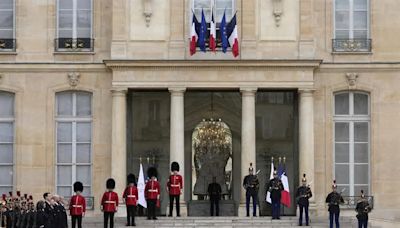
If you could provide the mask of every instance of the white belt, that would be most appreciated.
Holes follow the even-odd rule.
[[[171,187],[180,187],[180,185],[171,185]]]
[[[149,192],[158,192],[158,190],[154,190],[150,189],[150,190],[147,191]]]
[[[82,208],[84,206],[80,205],[72,205],[72,207],[78,208]]]
[[[131,198],[136,198],[136,196],[134,195],[129,195],[126,197]]]
[[[105,203],[109,203],[116,204],[116,202],[114,201],[105,201]]]

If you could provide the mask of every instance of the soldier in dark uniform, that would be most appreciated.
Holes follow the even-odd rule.
[[[253,217],[256,217],[256,207],[258,199],[259,180],[258,179],[256,175],[254,175],[254,170],[252,166],[252,163],[250,163],[249,171],[249,175],[245,176],[244,180],[243,181],[243,186],[246,190],[246,216],[249,217],[250,198],[252,198],[253,206]]]
[[[337,228],[339,228],[339,221],[340,209],[339,205],[342,203],[344,203],[344,200],[342,196],[337,192],[337,188],[336,181],[334,181],[332,187],[332,191],[326,198],[326,203],[328,203],[329,209],[328,207],[330,223],[330,228],[333,228],[333,222],[335,219],[336,227]]]
[[[30,194],[28,201],[28,205],[27,218],[26,227],[29,228],[34,228],[35,222],[35,214],[36,214],[34,202],[33,203],[33,198]]]
[[[214,206],[215,204],[216,216],[219,216],[219,202],[221,198],[221,194],[222,190],[220,184],[219,185],[216,181],[216,177],[213,177],[213,182],[208,185],[208,192],[210,199],[210,215],[213,216],[214,216]]]
[[[280,216],[281,192],[284,188],[282,183],[278,176],[276,169],[273,174],[274,178],[268,182],[267,191],[269,191],[271,195],[272,211],[272,219],[280,219]]]
[[[306,174],[303,174],[302,182],[302,186],[300,186],[297,190],[296,195],[297,203],[299,206],[299,210],[300,214],[299,219],[299,226],[302,226],[303,211],[305,212],[305,216],[306,226],[309,226],[309,215],[308,211],[309,205],[309,198],[313,197],[312,196],[312,193],[310,188],[307,184]]]
[[[367,228],[368,224],[368,213],[371,212],[371,208],[372,209],[368,202],[367,198],[365,197],[364,192],[365,191],[361,190],[361,198],[358,202],[355,209],[357,213],[356,218],[357,216],[358,223],[358,227],[361,228]]]
[[[170,217],[172,216],[173,208],[173,202],[175,199],[176,205],[176,214],[178,218],[180,215],[180,196],[182,193],[183,184],[183,180],[182,176],[178,173],[179,171],[179,164],[176,162],[172,162],[171,165],[171,170],[172,174],[169,177],[167,184],[167,190],[169,194],[170,201],[169,214],[168,216]]]
[[[46,213],[45,209],[46,205],[44,201],[38,201],[36,207],[35,225],[34,227],[37,228],[42,228],[46,227],[47,228],[47,226],[46,226],[49,215]]]

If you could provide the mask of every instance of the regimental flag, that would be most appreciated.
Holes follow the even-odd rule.
[[[226,51],[228,47],[228,37],[227,30],[226,17],[225,12],[224,12],[220,26],[221,40],[221,45],[223,53],[226,53]]]
[[[282,176],[281,174],[281,179],[284,189],[281,193],[281,203],[287,207],[290,207],[291,205],[290,193],[289,186],[288,178],[285,170],[284,169]]]
[[[207,24],[205,18],[204,12],[202,9],[202,17],[200,27],[198,39],[198,45],[201,51],[206,52],[206,46],[207,28]]]
[[[236,16],[236,12],[234,16],[231,20],[227,27],[227,32],[228,30],[229,38],[228,36],[229,43],[232,49],[233,56],[236,57],[239,55],[239,49],[238,32]]]
[[[274,178],[273,174],[274,170],[274,164],[271,160],[271,166],[270,175],[270,179],[268,180],[272,180]],[[270,191],[267,190],[266,202],[267,202],[271,204],[272,204],[271,195]]]
[[[145,198],[145,184],[144,173],[142,163],[140,163],[140,165],[139,176],[137,185],[138,191],[138,204],[144,207],[145,208],[147,208],[147,202]]]
[[[278,165],[277,174],[279,179],[280,179],[285,170],[285,169],[282,163],[279,163]]]
[[[216,49],[216,24],[215,22],[213,10],[211,10],[211,14],[210,29],[209,44],[209,48],[210,48],[212,52],[213,50],[215,53]]]
[[[190,55],[194,55],[196,52],[198,37],[198,31],[199,23],[193,11],[192,25],[191,28],[190,52]]]

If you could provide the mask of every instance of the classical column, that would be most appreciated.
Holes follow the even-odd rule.
[[[312,181],[311,188],[312,192],[314,192],[315,180],[314,171],[314,133],[314,106],[313,89],[300,89],[299,92],[299,158],[300,184],[303,172],[307,175],[307,179],[309,182]],[[309,200],[312,202],[314,201],[315,197],[313,197]]]
[[[258,88],[242,88],[240,89],[242,96],[242,112],[241,135],[241,180],[243,180],[244,176],[248,175],[248,170],[250,163],[253,163],[254,170],[256,170],[256,155],[255,146],[256,140],[255,131],[256,133],[255,126],[255,95]],[[245,202],[245,191],[242,187],[241,202]]]
[[[179,87],[181,88],[169,88],[171,96],[170,132],[170,164],[174,161],[178,162],[180,166],[180,172],[185,182],[185,176],[184,143],[184,94],[186,88]],[[182,202],[184,199],[184,193],[182,193],[181,200]]]
[[[113,89],[112,92],[112,133],[111,168],[111,177],[115,179],[116,183],[115,191],[120,194],[121,194],[126,186],[126,160],[127,154],[126,145],[127,147],[126,140],[127,135],[126,132],[126,119],[127,101],[126,99],[127,89]]]

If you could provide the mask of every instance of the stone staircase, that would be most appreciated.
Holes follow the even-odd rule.
[[[182,217],[176,218],[162,217],[158,217],[158,220],[148,220],[144,217],[136,217],[136,223],[137,227],[152,227],[156,228],[179,227],[191,228],[194,227],[203,228],[216,227],[220,228],[239,227],[247,228],[252,227],[264,227],[268,228],[291,227],[297,227],[298,222],[297,217],[281,217],[281,220],[273,220],[269,217],[257,217],[253,218],[241,217]],[[88,228],[103,227],[103,218],[99,216],[97,217],[86,217],[83,221],[83,227]],[[328,218],[317,217],[312,219],[309,227],[316,228],[324,228],[329,227]],[[353,218],[345,217],[341,217],[341,227],[348,228],[358,227]],[[125,227],[126,218],[116,217],[114,227]]]

